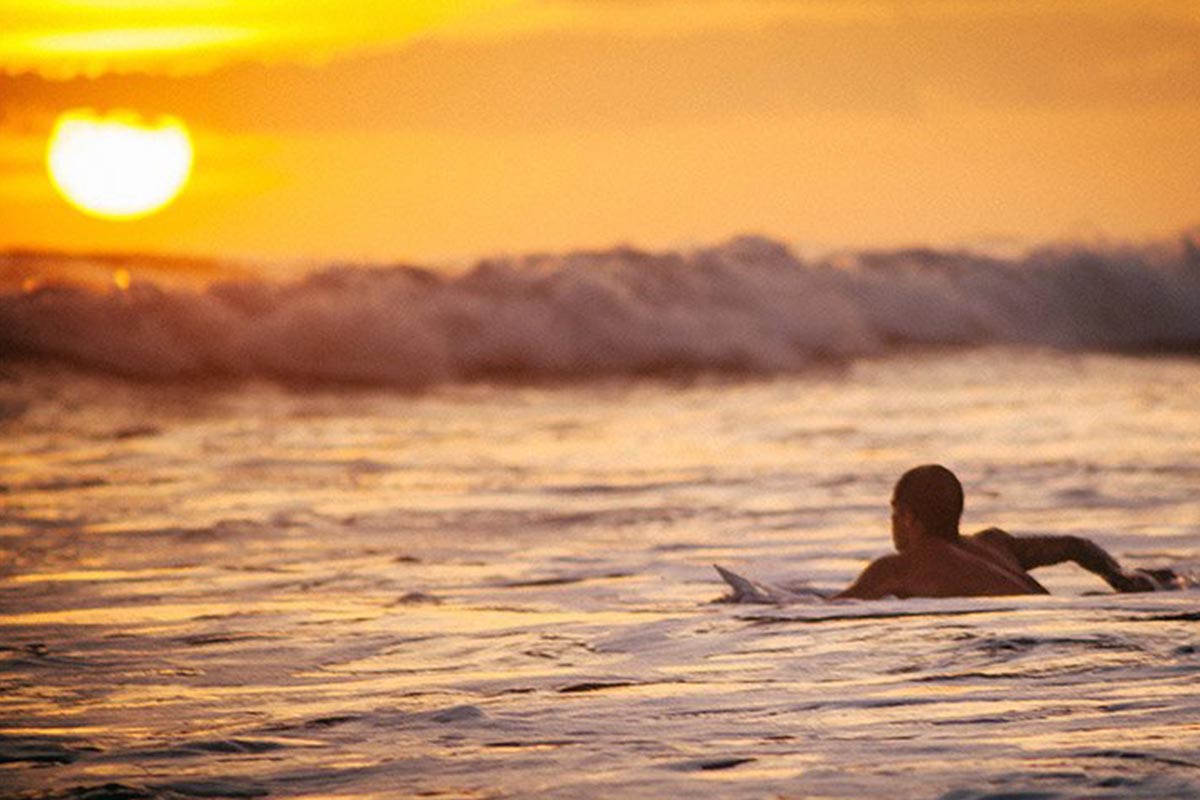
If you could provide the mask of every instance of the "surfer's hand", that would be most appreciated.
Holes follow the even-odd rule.
[[[1181,589],[1188,585],[1187,578],[1171,569],[1167,568],[1152,569],[1140,570],[1144,573],[1150,576],[1158,585],[1159,590],[1176,590]]]
[[[1122,593],[1132,593],[1156,591],[1159,587],[1157,581],[1149,574],[1140,570],[1121,570],[1112,576],[1109,581],[1113,588]]]

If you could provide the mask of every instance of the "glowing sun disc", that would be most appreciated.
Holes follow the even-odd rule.
[[[70,204],[87,214],[106,219],[132,219],[152,214],[170,203],[182,190],[190,177],[193,160],[193,146],[186,126],[176,117],[163,116],[152,122],[144,122],[136,113],[122,112],[101,116],[87,109],[64,112],[56,121],[47,149],[47,168],[54,186]]]

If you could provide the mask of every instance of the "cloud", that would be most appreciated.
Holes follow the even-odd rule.
[[[785,23],[857,25],[885,22],[896,17],[894,0],[802,0],[473,0],[288,0],[239,0],[235,3],[185,0],[0,0],[0,72],[38,74],[55,79],[136,73],[176,75],[205,73],[236,62],[320,64],[329,60],[397,49],[415,40],[496,41],[547,33],[643,38],[757,30]]]
[[[802,29],[816,34],[855,31],[925,29],[935,34],[957,26],[965,29],[965,41],[1002,46],[1004,41],[977,35],[1023,25],[1057,27],[1060,36],[1079,21],[1086,27],[1104,24],[1125,29],[1156,23],[1200,30],[1200,6],[1192,0],[835,0],[403,0],[239,0],[235,2],[191,0],[0,0],[0,74],[32,73],[55,79],[137,73],[176,76],[211,72],[236,63],[320,65],[337,58],[356,58],[399,50],[419,41],[493,43],[549,36],[573,36],[633,40],[752,36],[778,28]]]
[[[1139,108],[1190,106],[1200,104],[1200,18],[1175,4],[1145,3],[1159,14],[1135,15],[1127,2],[944,0],[851,4],[804,0],[688,0],[692,20],[670,29],[684,0],[561,0],[400,4],[408,16],[382,19],[372,39],[349,40],[365,23],[352,8],[343,26],[317,31],[333,0],[299,0],[291,24],[272,33],[280,48],[207,66],[204,70],[105,72],[95,76],[41,71],[0,76],[0,126],[36,132],[67,107],[126,108],[176,114],[201,127],[242,132],[351,130],[520,131],[569,127],[622,128],[736,117],[798,118],[852,113],[882,116],[936,114],[949,109],[1105,109],[1136,113]],[[199,0],[121,0],[112,12],[114,24],[161,18],[201,23]],[[15,16],[17,31],[50,24],[67,6],[108,7],[92,0],[59,0]],[[231,27],[268,29],[274,2],[243,0]],[[302,42],[319,40],[349,48],[330,61],[289,52]],[[379,10],[377,2],[355,0],[358,12]]]
[[[759,27],[688,29],[681,33],[625,35],[606,29],[535,30],[487,38],[464,31],[424,38],[379,52],[350,55],[325,63],[230,63],[206,73],[177,75],[135,74],[53,80],[41,75],[0,76],[0,96],[10,112],[41,109],[47,115],[73,106],[128,107],[177,114],[199,125],[228,130],[522,130],[569,127],[623,127],[742,116],[782,118],[829,114],[920,115],[953,108],[1028,109],[1090,108],[1124,110],[1200,103],[1200,23],[1179,15],[1130,20],[1067,3],[1053,13],[1022,12],[1019,1],[1002,13],[983,1],[971,13],[949,13],[950,2],[938,14],[867,21],[792,20]],[[575,5],[643,8],[630,0],[570,0]],[[677,0],[658,0],[649,5],[670,8]],[[810,5],[761,2],[750,6]]]
[[[451,30],[478,15],[486,15],[516,5],[520,0],[319,0],[240,0],[220,3],[201,0],[40,0],[0,0],[0,72],[34,73],[53,78],[139,73],[180,75],[207,72],[233,62],[256,61],[275,63],[283,61],[320,62],[341,54],[390,48],[441,30]]]

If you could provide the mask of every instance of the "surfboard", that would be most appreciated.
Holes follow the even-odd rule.
[[[719,565],[713,564],[714,568],[720,576],[731,588],[731,593],[723,601],[733,603],[768,604],[777,605],[827,599],[827,594],[811,587],[785,588],[751,580]]]

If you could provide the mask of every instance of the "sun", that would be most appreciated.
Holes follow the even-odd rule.
[[[191,138],[184,123],[176,117],[164,116],[145,122],[137,113],[124,111],[101,115],[89,110],[66,111],[58,117],[47,147],[47,169],[55,187],[71,205],[91,216],[114,220],[136,219],[160,211],[183,190],[191,174],[194,154]]]

